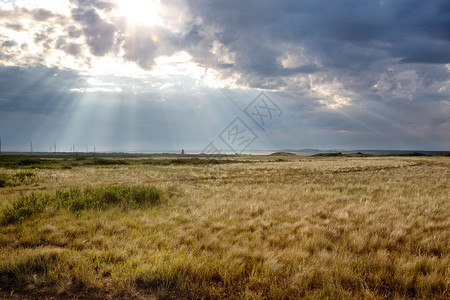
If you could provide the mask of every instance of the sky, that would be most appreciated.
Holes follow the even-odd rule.
[[[94,0],[11,1],[0,0],[0,137],[3,151],[29,151],[31,141],[34,151],[55,151],[86,151],[128,151],[132,152],[180,150],[210,153],[246,152],[257,149],[357,149],[450,150],[450,2],[446,0],[426,1],[343,0],[337,1],[311,0],[250,1],[222,0],[212,1],[190,0]]]

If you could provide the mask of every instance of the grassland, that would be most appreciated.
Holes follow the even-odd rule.
[[[450,159],[446,157],[237,157],[204,158],[142,157],[2,157],[0,164],[0,298],[104,299],[113,298],[158,299],[325,299],[450,299]]]

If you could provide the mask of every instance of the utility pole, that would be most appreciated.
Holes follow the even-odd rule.
[[[33,153],[33,149],[32,140],[30,142],[30,153]]]
[[[54,145],[54,152],[56,153],[57,152],[56,143]]]

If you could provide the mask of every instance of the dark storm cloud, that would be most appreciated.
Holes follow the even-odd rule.
[[[381,61],[389,59],[402,63],[424,63],[441,64],[450,62],[450,9],[446,1],[380,1],[376,0],[362,1],[353,0],[333,1],[314,0],[254,1],[171,1],[162,1],[163,8],[175,14],[168,18],[186,20],[184,33],[174,33],[167,29],[155,27],[140,27],[126,34],[126,24],[121,19],[103,19],[98,11],[108,14],[116,5],[111,1],[73,0],[72,18],[82,26],[83,35],[92,54],[100,56],[125,50],[125,58],[135,62],[145,69],[151,69],[155,55],[170,55],[177,51],[188,51],[196,61],[207,67],[221,70],[226,76],[233,72],[241,74],[251,82],[260,82],[256,77],[263,77],[270,81],[278,81],[274,78],[314,73],[321,70],[338,69],[367,69]],[[220,42],[233,56],[233,62],[223,62],[220,54],[210,52],[215,42]],[[22,9],[22,13],[31,14],[35,20],[45,20],[54,16],[51,12],[41,9],[30,10]],[[301,55],[305,58],[295,66],[284,66],[280,59],[287,54],[292,56]],[[81,35],[80,29],[71,25],[65,30],[69,36],[75,38]],[[187,6],[188,15],[178,15],[183,6]],[[17,9],[8,14],[19,14]],[[159,40],[150,37],[153,33]],[[200,23],[193,20],[200,19]]]
[[[416,63],[441,64],[450,62],[450,12],[448,3],[444,1],[363,1],[351,0],[339,1],[319,1],[315,0],[301,1],[208,1],[187,1],[191,14],[201,17],[203,31],[199,30],[197,25],[191,29],[200,33],[200,37],[195,35],[197,43],[188,50],[198,60],[211,67],[220,68],[213,56],[204,54],[206,46],[211,48],[214,38],[235,54],[234,71],[251,76],[276,77],[291,76],[297,73],[313,73],[321,69],[327,71],[342,69],[368,69],[385,60],[403,63]],[[279,58],[285,53],[286,45],[297,47],[310,60],[295,68],[287,68],[281,65]],[[216,29],[213,34],[208,34],[208,28]]]

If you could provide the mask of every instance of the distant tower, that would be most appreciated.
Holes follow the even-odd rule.
[[[181,154],[182,155],[186,154],[185,153],[184,149],[182,149]]]
[[[57,151],[56,142],[54,145],[54,151],[56,154]]]
[[[32,140],[30,142],[30,153],[33,153],[33,149]]]

